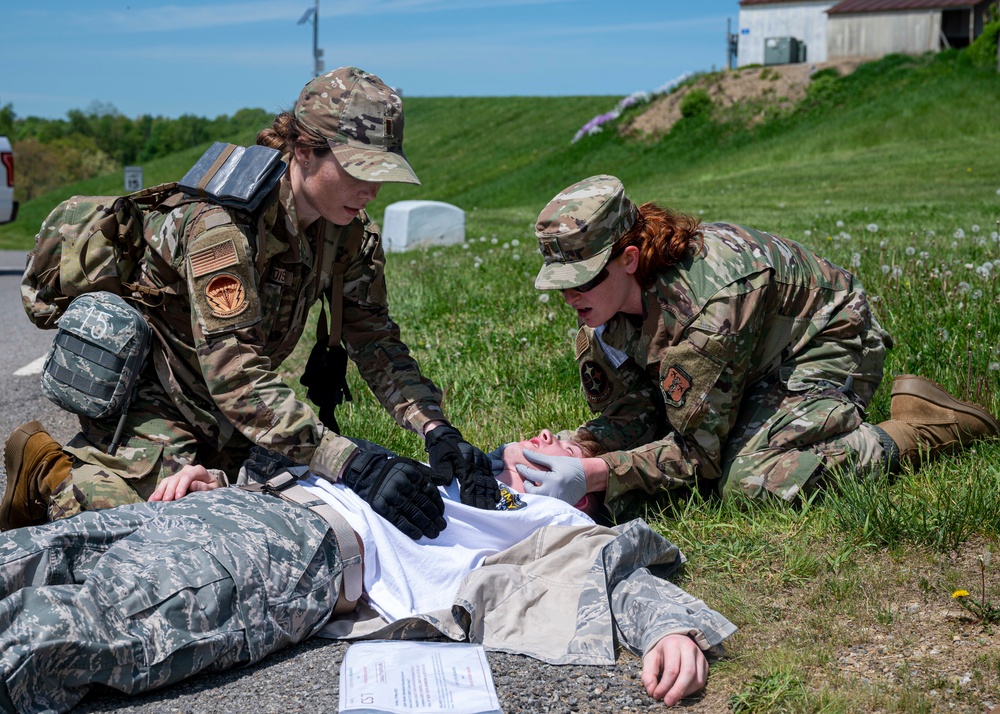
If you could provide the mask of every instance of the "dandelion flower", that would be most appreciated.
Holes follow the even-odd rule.
[[[954,600],[955,599],[966,597],[969,597],[970,593],[963,589],[958,589],[953,592],[951,596]]]
[[[867,225],[867,229],[870,233],[874,233],[878,232],[879,229],[876,223],[871,223]]]
[[[543,293],[539,295],[538,300],[539,302],[544,304],[549,302],[550,298],[549,294],[545,293]]]

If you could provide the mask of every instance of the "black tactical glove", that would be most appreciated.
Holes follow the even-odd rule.
[[[485,453],[465,441],[455,426],[443,425],[432,429],[426,436],[425,447],[429,455],[429,460],[437,485],[448,486],[457,478],[460,488],[460,497],[463,504],[482,509],[493,509],[500,499],[500,490],[492,471],[491,460]]]
[[[352,401],[352,396],[346,378],[348,357],[345,349],[340,345],[329,347],[324,340],[318,341],[312,349],[305,368],[299,380],[301,384],[307,388],[307,396],[318,408],[318,415],[322,423],[328,428],[339,434],[340,428],[335,416],[335,408],[344,401]]]
[[[372,506],[375,511],[412,539],[417,540],[423,535],[433,539],[437,537],[446,526],[443,500],[433,481],[433,474],[426,466],[410,459],[361,451],[348,463],[341,481]]]

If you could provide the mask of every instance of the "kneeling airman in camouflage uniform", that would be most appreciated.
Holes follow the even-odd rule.
[[[575,346],[584,394],[596,417],[579,428],[577,439],[595,441],[604,453],[593,459],[525,455],[538,466],[522,465],[518,471],[538,485],[525,488],[572,501],[584,492],[605,491],[609,505],[628,491],[654,492],[680,485],[707,487],[724,495],[775,496],[790,502],[811,489],[834,469],[863,473],[879,470],[898,471],[900,467],[1000,432],[1000,424],[981,407],[956,400],[936,383],[914,375],[897,376],[892,388],[891,419],[878,425],[865,422],[865,409],[882,379],[885,353],[892,343],[872,314],[863,287],[853,275],[790,240],[747,227],[723,223],[705,224],[650,203],[635,207],[616,178],[604,175],[588,178],[562,191],[542,210],[535,229],[545,264],[534,282],[538,289],[559,289],[582,323]]]
[[[146,214],[138,283],[164,295],[161,303],[139,306],[153,330],[152,350],[124,425],[125,442],[114,454],[108,452],[118,420],[81,418],[82,431],[64,447],[54,441],[37,421],[22,426],[11,435],[4,450],[8,485],[0,508],[0,529],[32,525],[89,510],[145,501],[161,480],[188,464],[200,464],[235,477],[252,444],[277,452],[331,480],[344,480],[392,521],[434,538],[443,524],[440,499],[422,471],[394,469],[391,477],[384,460],[360,454],[354,444],[323,423],[310,405],[300,400],[277,371],[301,338],[311,306],[340,281],[343,290],[330,298],[347,351],[379,400],[400,425],[425,437],[436,482],[460,479],[464,501],[490,509],[499,495],[485,456],[465,442],[441,412],[441,391],[419,371],[388,312],[380,231],[364,210],[384,182],[420,183],[403,155],[402,99],[375,76],[350,66],[321,75],[305,85],[292,112],[282,112],[256,142],[283,152],[288,168],[260,216],[250,215],[177,192]],[[426,513],[410,497],[423,492]]]

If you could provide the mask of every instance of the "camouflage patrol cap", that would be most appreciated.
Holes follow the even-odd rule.
[[[378,77],[355,67],[342,67],[316,77],[304,87],[294,108],[294,117],[305,127],[326,139],[334,155],[349,174],[364,181],[395,182],[419,184],[419,180],[407,161],[403,152],[404,118],[401,98]]]
[[[542,290],[554,289],[563,290],[581,285],[596,277],[608,262],[615,243],[622,238],[635,222],[638,210],[625,194],[621,180],[609,175],[596,175],[574,184],[556,195],[539,214],[535,229],[544,263],[535,280],[535,287]]]

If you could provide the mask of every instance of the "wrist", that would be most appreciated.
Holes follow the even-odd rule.
[[[441,420],[431,420],[426,423],[423,428],[422,434],[425,438],[432,430],[440,426],[447,426],[448,422]]]
[[[586,457],[581,459],[583,466],[587,484],[587,492],[599,492],[607,489],[609,471],[606,462],[599,458]]]

